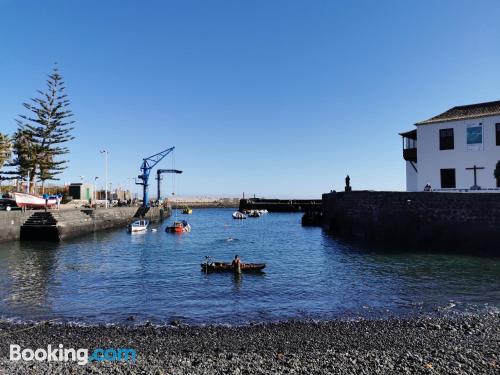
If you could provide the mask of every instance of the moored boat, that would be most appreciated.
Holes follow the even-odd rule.
[[[149,221],[147,220],[138,220],[132,223],[127,226],[127,230],[131,233],[138,232],[146,231],[149,224]]]
[[[201,264],[201,268],[203,272],[233,272],[237,273],[238,269],[232,263],[224,262],[206,262]],[[257,272],[261,272],[266,267],[266,263],[240,263],[240,271],[246,273]]]
[[[249,217],[251,217],[256,218],[261,216],[261,214],[259,210],[252,210],[249,215]]]
[[[53,196],[49,196],[46,201],[45,197],[30,194],[26,193],[17,192],[13,192],[14,199],[18,207],[35,208],[44,208],[47,204],[47,207],[52,207],[57,205],[57,197]]]
[[[182,213],[185,214],[192,214],[193,210],[191,208],[187,207],[183,209]]]
[[[234,219],[246,219],[247,217],[246,215],[241,212],[237,211],[232,214],[232,215]]]
[[[191,226],[184,220],[180,221],[175,221],[171,226],[167,226],[166,228],[166,232],[175,233],[179,233],[190,232],[191,230]]]

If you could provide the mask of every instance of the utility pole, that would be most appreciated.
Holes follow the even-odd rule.
[[[97,209],[96,194],[96,181],[99,177],[97,176],[95,177],[94,178],[93,195],[93,197],[95,209]]]
[[[101,150],[100,152],[101,154],[105,154],[105,208],[108,208],[108,166],[108,157],[109,151],[105,150]]]

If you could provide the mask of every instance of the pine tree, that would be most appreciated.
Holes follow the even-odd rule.
[[[63,144],[75,138],[70,134],[73,129],[72,125],[75,121],[71,120],[73,114],[69,109],[70,102],[64,92],[65,88],[62,77],[55,66],[48,78],[46,91],[37,90],[41,97],[31,99],[31,103],[23,103],[24,107],[29,111],[31,115],[19,115],[20,119],[16,120],[19,128],[15,138],[16,163],[19,175],[24,178],[29,175],[30,185],[34,186],[35,178],[42,182],[42,188],[46,180],[58,180],[57,175],[61,173],[66,167],[67,160],[58,159],[69,152],[68,148]]]
[[[11,155],[11,150],[12,146],[10,140],[8,136],[2,133],[0,133],[0,170],[4,165],[6,161],[8,161]]]

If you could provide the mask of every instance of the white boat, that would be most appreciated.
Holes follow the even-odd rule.
[[[261,212],[258,210],[252,210],[249,215],[249,217],[255,217],[253,218],[259,217],[261,216]]]
[[[12,194],[15,200],[18,207],[35,208],[44,208],[47,202],[47,207],[52,207],[57,205],[57,200],[54,196],[49,197],[47,201],[41,196],[18,192],[13,192]]]
[[[149,221],[147,220],[138,220],[128,225],[127,230],[132,233],[135,232],[137,232],[146,231],[149,224]]]
[[[246,219],[247,217],[246,215],[238,211],[237,211],[232,214],[232,215],[234,219]]]

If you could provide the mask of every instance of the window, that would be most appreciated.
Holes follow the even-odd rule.
[[[468,151],[481,151],[483,148],[483,127],[482,123],[473,123],[471,124],[467,124],[466,134],[467,148]]]
[[[456,182],[455,169],[441,169],[441,188],[456,188]]]
[[[495,125],[496,129],[496,145],[499,146],[500,146],[500,123],[496,123]]]
[[[454,133],[453,128],[448,128],[450,129],[440,129],[440,150],[449,150],[454,149]]]

